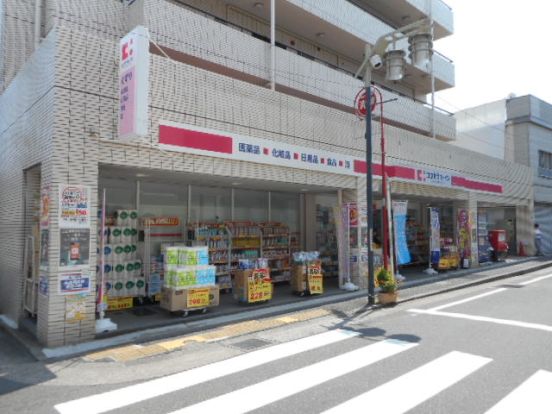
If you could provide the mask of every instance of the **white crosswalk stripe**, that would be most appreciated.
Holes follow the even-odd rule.
[[[323,414],[352,413],[364,412],[367,406],[374,412],[384,412],[388,414],[395,414],[404,413],[449,387],[480,368],[491,361],[491,359],[469,354],[453,351],[410,372],[331,409]],[[400,398],[397,398],[397,390],[400,390]]]
[[[221,412],[228,414],[239,414],[253,410],[277,401],[362,368],[381,360],[417,346],[418,344],[396,340],[386,340],[367,346],[309,366],[215,398],[200,403],[171,413],[172,414],[208,413]]]
[[[418,343],[387,339],[361,347],[251,385],[230,384],[230,390],[227,385],[222,392],[211,393],[212,398],[196,403],[178,400],[178,395],[168,397],[179,404],[170,409],[180,408],[168,414],[183,414],[223,412],[227,414],[239,414],[259,409],[275,403],[286,404],[282,400],[314,388],[335,379],[346,380],[345,376],[390,357],[418,347]],[[260,368],[265,364],[283,359],[296,357],[304,353],[360,336],[357,332],[337,329],[320,334],[272,346],[186,371],[119,389],[55,405],[59,413],[97,414],[127,407],[148,400],[153,404],[158,403],[154,399],[178,391],[183,391],[193,386],[251,369]],[[405,413],[417,407],[468,377],[491,362],[490,358],[457,351],[452,351],[331,408],[316,407],[325,414],[346,414],[370,411],[391,414]],[[540,370],[507,395],[485,414],[508,414],[526,411],[532,414],[549,413],[551,404],[548,391],[552,389],[552,372]],[[400,397],[396,397],[399,389]]]
[[[345,340],[360,335],[356,332],[338,329],[262,349],[208,365],[116,390],[71,401],[56,405],[56,410],[62,414],[97,414],[123,407],[183,389],[195,385],[291,356]]]
[[[524,412],[534,414],[549,414],[552,410],[552,401],[550,397],[550,392],[552,389],[552,372],[542,370],[538,371],[512,392],[497,404],[489,410],[486,414],[503,414],[520,413]]]

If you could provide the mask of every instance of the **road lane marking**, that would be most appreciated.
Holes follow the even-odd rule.
[[[380,412],[388,414],[397,414],[406,412],[451,386],[482,367],[492,360],[488,358],[455,351],[445,355],[376,388],[358,396],[323,413],[332,414],[341,413],[345,414],[365,412],[369,408],[370,412]]]
[[[495,290],[478,295],[461,300],[443,305],[442,305],[429,309],[431,311],[436,311],[447,308],[466,303],[472,301],[498,293],[508,290],[505,288],[500,288]]]
[[[551,278],[552,278],[552,274],[548,275],[547,275],[539,277],[523,282],[519,283],[520,286],[525,286],[534,283]]]
[[[308,337],[276,345],[241,355],[225,360],[164,377],[100,394],[90,396],[56,405],[56,410],[62,414],[97,414],[123,407],[173,392],[208,381],[232,374],[264,364],[345,340],[359,336],[358,332],[337,329]]]
[[[417,346],[417,343],[389,339],[370,345],[361,348],[270,379],[173,412],[171,414],[207,413],[224,412],[224,414],[239,414],[256,409],[306,390],[364,367]]]
[[[539,370],[517,388],[489,410],[485,414],[506,414],[517,413],[548,414],[551,412],[551,406],[550,391],[552,388],[552,372]]]
[[[448,317],[453,318],[492,323],[502,325],[511,326],[544,331],[548,332],[552,332],[552,326],[542,324],[525,322],[506,319],[493,318],[482,316],[448,312],[419,309],[409,309],[408,312],[428,315]]]

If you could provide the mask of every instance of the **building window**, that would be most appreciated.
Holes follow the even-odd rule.
[[[552,179],[552,153],[544,151],[539,150],[538,152],[539,156],[539,160],[538,171],[539,176]]]

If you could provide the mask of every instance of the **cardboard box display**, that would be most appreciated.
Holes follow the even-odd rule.
[[[239,270],[235,272],[234,277],[233,292],[234,298],[242,302],[252,303],[257,302],[263,302],[272,299],[273,289],[270,279],[270,273],[269,269],[248,269],[246,270]],[[254,273],[258,276],[256,280],[253,280]]]
[[[210,286],[201,288],[180,289],[178,290],[171,288],[163,288],[161,294],[161,299],[160,304],[161,308],[165,309],[171,312],[183,310],[188,310],[196,308],[200,309],[206,307],[213,307],[219,305],[220,294],[218,285],[214,286]],[[208,304],[204,304],[200,301],[197,306],[190,302],[194,299],[192,296],[199,292],[209,289],[208,296]]]
[[[321,263],[318,261],[307,264],[293,264],[291,285],[294,292],[307,292],[310,294],[323,294],[323,279],[321,270],[314,275],[311,270],[311,274],[309,277],[308,270],[314,266],[321,269]]]

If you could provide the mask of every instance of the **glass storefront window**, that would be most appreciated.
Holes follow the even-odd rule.
[[[177,216],[184,222],[186,221],[187,211],[187,185],[177,184],[166,184],[146,182],[140,182],[140,207],[139,214],[142,216]]]
[[[100,200],[99,201],[101,206],[101,199],[104,187],[106,190],[106,198],[107,202],[106,211],[107,215],[113,215],[117,209],[136,209],[136,182],[131,180],[100,177],[98,192]]]
[[[268,220],[268,192],[264,191],[260,191],[236,189],[234,197],[234,219],[237,221],[247,221],[262,222]]]
[[[278,192],[271,192],[271,221],[281,222],[289,226],[291,232],[295,232],[299,231],[299,217],[300,201],[299,194]]]
[[[231,220],[231,189],[227,188],[204,187],[196,186],[192,186],[191,195],[191,201],[190,222],[210,222]]]

